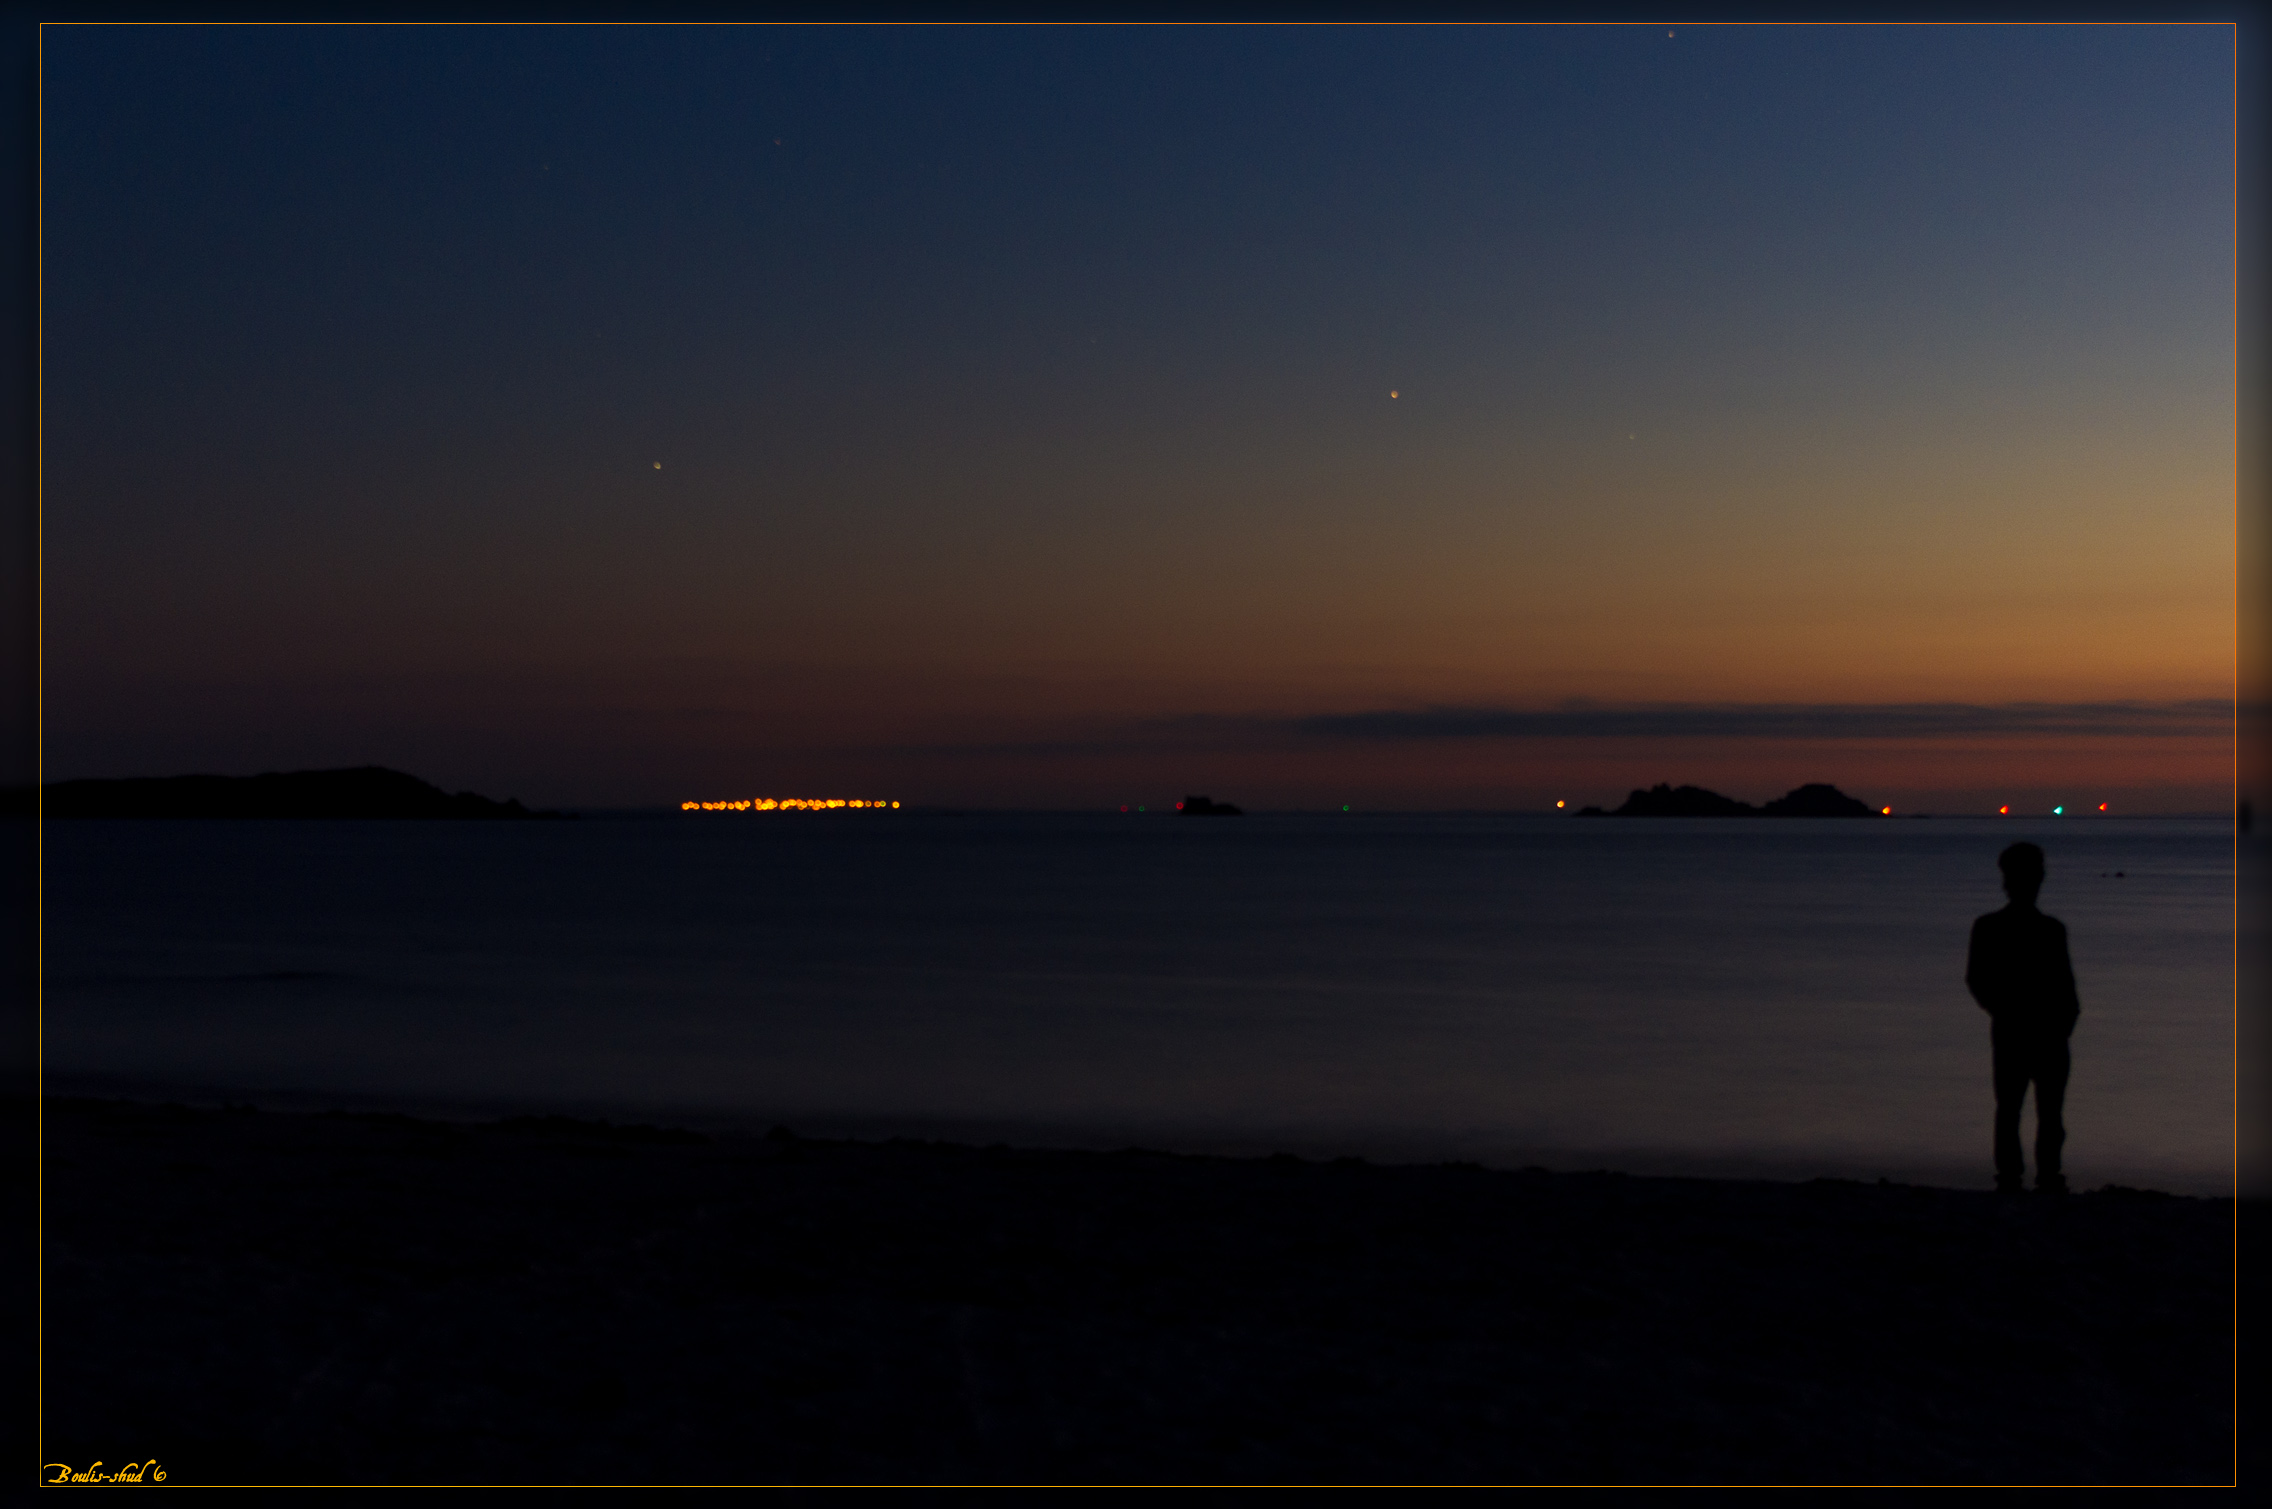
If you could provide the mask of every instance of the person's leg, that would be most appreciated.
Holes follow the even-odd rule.
[[[2033,1077],[2036,1085],[2038,1114],[2036,1148],[2038,1189],[2065,1189],[2061,1156],[2064,1139],[2063,1098],[2071,1063],[2068,1045],[2062,1040],[2042,1045],[2035,1056]]]
[[[1997,1187],[2001,1191],[2016,1192],[2023,1187],[2024,1171],[2019,1124],[2029,1079],[2027,1058],[2017,1042],[2008,1043],[2001,1033],[1992,1036],[1994,1094],[1996,1103],[1994,1126],[1994,1151]]]

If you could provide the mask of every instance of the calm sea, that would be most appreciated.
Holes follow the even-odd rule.
[[[61,822],[46,826],[44,1057],[50,1091],[103,1089],[466,1113],[532,1109],[992,1141],[1542,1164],[1559,1168],[1989,1182],[1988,1026],[1960,983],[1970,919],[2000,904],[1994,854],[2024,836],[2049,852],[2044,908],[2067,921],[2084,1006],[2068,1103],[2071,1177],[2203,1192],[2230,1188],[2233,1162],[2233,848],[2229,824],[2170,820],[1649,821],[1386,815],[1177,817],[843,814],[587,819],[536,824]]]

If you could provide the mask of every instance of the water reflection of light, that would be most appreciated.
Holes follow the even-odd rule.
[[[727,812],[814,811],[838,809],[898,809],[902,804],[894,799],[748,798],[713,801],[681,801],[680,810],[687,812]]]

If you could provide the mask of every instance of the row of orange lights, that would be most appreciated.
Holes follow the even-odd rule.
[[[752,798],[748,799],[713,801],[685,801],[681,803],[681,811],[732,811],[736,812],[794,810],[813,811],[835,809],[898,809],[901,804],[897,800],[863,799]]]

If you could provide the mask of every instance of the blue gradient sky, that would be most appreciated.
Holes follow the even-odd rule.
[[[349,28],[44,28],[44,567],[48,778],[379,762],[530,801],[605,804],[792,791],[992,805],[1107,805],[1205,790],[1254,805],[1527,806],[1695,779],[1753,800],[1820,778],[1906,808],[2117,795],[2129,810],[2221,807],[2230,778],[2230,733],[2189,703],[2230,696],[2233,671],[2233,44],[2229,27]],[[1571,702],[1633,715],[1571,724]]]

